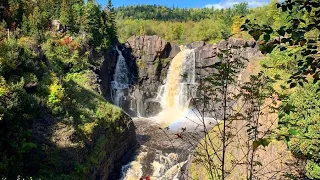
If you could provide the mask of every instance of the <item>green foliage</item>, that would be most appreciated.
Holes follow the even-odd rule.
[[[60,106],[59,105],[63,99],[64,95],[64,89],[61,84],[60,85],[57,78],[55,78],[55,79],[51,85],[49,87],[48,105],[48,106],[52,108],[53,108],[54,111],[56,111],[56,106]],[[56,112],[55,112],[53,113],[58,113]]]
[[[41,11],[40,11],[39,7],[35,7],[32,14],[29,15],[29,20],[31,29],[31,33],[35,33],[43,29],[43,20],[41,15]]]
[[[98,5],[97,5],[92,1],[90,1],[85,5],[84,10],[84,15],[82,20],[84,21],[82,25],[82,30],[88,33],[89,38],[92,42],[95,48],[96,47],[99,45],[99,44],[102,37],[100,36],[99,29],[100,20],[101,12]]]
[[[182,43],[189,43],[201,40],[205,41],[214,42],[220,41],[223,37],[222,32],[227,32],[225,33],[230,34],[232,28],[221,24],[222,20],[208,19],[202,20],[198,22],[189,21],[185,22],[168,22],[164,21],[144,20],[134,20],[127,19],[123,20],[117,20],[117,33],[119,36],[120,41],[125,42],[129,38],[134,35],[157,35],[171,42]]]
[[[203,20],[196,24],[195,27],[195,39],[201,40],[204,41],[218,41],[222,39],[223,39],[222,34],[221,32],[225,32],[226,29],[225,28],[223,24],[224,24],[222,19],[216,20],[215,21],[207,19],[208,20]]]
[[[319,163],[316,163],[310,160],[308,160],[307,163],[306,168],[307,174],[306,174],[308,178],[313,179],[320,179],[320,167]]]
[[[256,151],[257,150],[259,146],[267,147],[269,145],[271,141],[270,140],[266,138],[261,138],[263,139],[260,139],[253,141],[252,145],[253,147],[253,151]]]
[[[199,21],[203,19],[207,19],[213,17],[220,16],[223,14],[233,14],[230,16],[239,15],[245,15],[249,12],[248,3],[241,3],[236,5],[235,4],[232,8],[224,9],[204,8],[185,9],[179,8],[170,8],[165,6],[153,5],[144,5],[128,6],[124,6],[116,8],[117,17],[121,19],[140,19],[147,20],[168,21],[190,21],[188,20],[195,21]]]
[[[239,16],[246,15],[250,12],[246,3],[242,3],[235,5],[231,8],[219,10],[211,8],[191,9],[170,8],[163,6],[150,5],[132,6],[120,7],[115,10],[118,18],[117,27],[120,40],[124,42],[133,35],[157,35],[164,38],[169,41],[180,43],[189,43],[202,40],[203,41],[216,42],[231,35],[231,27],[233,23],[233,16]]]
[[[285,52],[279,50],[275,50],[265,59],[261,63],[264,68],[264,70],[268,76],[278,80],[274,85],[282,101],[282,106],[280,107],[279,118],[279,123],[280,135],[287,143],[289,148],[297,158],[307,159],[305,168],[306,172],[305,174],[308,178],[312,179],[319,178],[317,177],[319,162],[319,130],[319,120],[318,116],[319,110],[319,101],[318,94],[319,83],[315,84],[309,82],[304,84],[304,86],[298,86],[289,90],[289,86],[286,82],[290,79],[292,73],[294,73],[298,67],[294,59],[293,59],[287,54],[295,54],[299,53],[300,49],[290,49]]]
[[[249,38],[251,37],[241,31],[240,27],[244,21],[243,16],[251,20],[256,19],[257,23],[262,24],[266,23],[271,25],[273,27],[280,27],[280,25],[287,24],[285,14],[278,11],[276,7],[276,1],[272,1],[269,5],[257,8],[249,9],[246,3],[237,4],[230,8],[224,9],[205,8],[195,9],[190,9],[170,8],[163,6],[150,5],[132,6],[120,7],[115,9],[118,19],[117,24],[120,41],[124,42],[133,35],[157,35],[164,38],[169,41],[180,43],[189,43],[200,40],[214,43],[233,35],[234,37]]]
[[[319,117],[320,109],[319,93],[316,91],[319,87],[319,83],[314,84],[310,83],[303,87],[299,87],[296,91],[288,96],[283,102],[282,109],[279,114],[279,124],[282,135],[283,134],[290,149],[297,157],[302,158],[308,159],[306,167],[307,172],[307,176],[312,179],[313,178],[319,178],[320,168],[319,170],[320,150],[320,145],[319,141],[320,137],[319,129],[320,125],[320,121]]]
[[[21,27],[23,35],[27,35],[26,36],[29,34],[30,29],[30,25],[28,20],[26,16],[24,15],[22,20],[22,24]]]
[[[281,11],[286,14],[289,23],[284,24],[280,27],[272,27],[268,24],[260,24],[256,22],[252,22],[246,19],[246,23],[241,28],[249,33],[255,40],[260,41],[260,50],[264,53],[271,53],[276,47],[283,51],[293,47],[301,49],[299,53],[291,54],[291,58],[295,60],[299,68],[295,73],[293,73],[289,82],[293,88],[297,83],[302,84],[308,82],[307,75],[312,75],[315,83],[320,80],[318,63],[319,61],[319,46],[318,44],[320,32],[320,28],[319,24],[320,18],[320,2],[316,0],[309,0],[305,1],[295,0],[294,1],[288,0],[280,4],[276,4]],[[279,37],[275,39],[271,39],[270,36]]]
[[[31,132],[27,129],[32,121],[36,114],[36,111],[33,110],[37,108],[37,103],[35,99],[23,89],[24,82],[23,79],[20,82],[7,84],[2,76],[1,88],[2,94],[0,97],[0,103],[1,119],[0,123],[1,127],[0,132],[1,139],[0,140],[1,152],[0,161],[2,162],[0,168],[0,174],[9,177],[15,176],[14,172],[19,172],[24,166],[24,160],[27,153],[31,150],[37,146],[31,141],[30,143]]]
[[[253,21],[248,19],[242,27],[242,29],[248,32],[259,43],[260,49],[263,53],[268,54],[276,52],[285,58],[275,58],[263,65],[267,68],[274,68],[274,73],[279,73],[280,77],[290,85],[291,90],[286,90],[286,84],[280,83],[280,89],[285,90],[282,94],[282,106],[279,113],[279,127],[281,131],[281,135],[287,143],[290,150],[299,158],[306,160],[305,175],[311,179],[317,179],[320,177],[319,158],[320,151],[319,146],[319,129],[320,125],[319,114],[319,79],[319,42],[320,28],[319,24],[320,6],[320,2],[316,0],[309,0],[305,1],[295,0],[287,0],[282,3],[273,3],[279,10],[275,12],[275,18],[280,18],[287,19],[288,23],[283,22],[276,24],[265,21],[261,22]],[[282,16],[279,16],[280,12],[282,12]],[[269,74],[272,71],[268,69]]]
[[[19,53],[19,46],[18,46],[16,41],[14,40],[6,40],[8,41],[4,41],[0,47],[0,58],[1,66],[0,68],[1,74],[4,74],[12,70],[15,70],[19,64],[20,63],[18,59]]]
[[[61,8],[60,11],[61,11],[60,14],[60,18],[59,18],[61,23],[67,26],[71,26],[72,24],[73,17],[72,16],[72,8],[69,7],[73,6],[67,2],[70,2],[66,0],[62,0]]]
[[[7,0],[0,2],[0,123],[0,178],[16,179],[19,174],[23,178],[31,176],[41,179],[79,179],[82,169],[80,160],[72,161],[63,159],[60,153],[72,150],[81,150],[90,141],[94,141],[91,155],[82,157],[81,163],[85,164],[86,172],[90,172],[92,168],[101,162],[107,149],[106,142],[111,143],[115,135],[119,135],[124,128],[117,125],[117,120],[126,118],[120,108],[115,107],[106,101],[101,95],[97,93],[100,87],[97,75],[89,69],[96,69],[99,64],[92,56],[93,53],[96,58],[101,58],[104,51],[117,41],[115,18],[111,1],[104,12],[94,1],[86,2],[82,0],[39,0],[35,1],[23,0]],[[71,145],[64,149],[54,142],[55,125],[64,127],[66,131],[61,135],[73,136],[69,141]],[[65,160],[80,165],[71,172],[61,168]],[[64,28],[66,27],[65,31],[56,32],[52,26],[51,20],[59,20]],[[34,128],[46,120],[46,126],[40,126],[49,132],[40,133]],[[102,132],[103,140],[94,139],[94,135],[97,131]],[[80,179],[87,179],[88,174],[84,174]],[[47,136],[39,143],[38,139]],[[10,33],[8,38],[7,27]],[[103,150],[102,154],[97,152]]]
[[[75,72],[79,71],[83,69],[86,69],[88,65],[88,62],[86,54],[80,54],[80,43],[84,42],[84,40],[80,36],[73,40],[70,36],[66,36],[60,39],[54,38],[49,38],[43,47],[46,52],[46,56],[51,63],[55,66],[56,71],[62,72],[66,70],[68,71]]]

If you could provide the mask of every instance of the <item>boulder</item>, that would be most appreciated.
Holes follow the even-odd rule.
[[[61,32],[65,32],[66,29],[65,28],[59,20],[51,20],[50,25],[50,26],[51,31]]]

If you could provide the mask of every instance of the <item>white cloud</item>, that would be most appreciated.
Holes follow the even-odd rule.
[[[218,3],[214,4],[208,4],[204,6],[209,8],[214,7],[216,9],[220,9],[232,7],[233,5],[244,2],[247,2],[249,7],[255,7],[264,5],[269,3],[271,1],[269,0],[222,0]]]

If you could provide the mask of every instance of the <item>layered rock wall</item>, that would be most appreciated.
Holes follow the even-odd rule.
[[[130,67],[131,70],[137,69],[136,81],[131,90],[130,106],[138,112],[138,115],[146,117],[156,115],[161,109],[160,104],[156,98],[158,94],[159,87],[165,83],[167,72],[171,61],[180,51],[179,45],[173,43],[167,42],[163,39],[157,36],[131,36],[125,45],[124,51],[130,52],[131,56],[126,56],[131,62],[128,64],[135,64],[137,67]],[[196,71],[197,77],[203,76],[214,70],[212,65],[219,61],[218,52],[222,49],[232,46],[238,46],[242,48],[233,50],[233,54],[252,60],[261,56],[256,44],[254,41],[247,41],[239,39],[230,39],[227,41],[222,41],[216,44],[207,44],[202,41],[191,43],[185,47],[195,49],[196,65]],[[133,75],[136,72],[132,72]]]

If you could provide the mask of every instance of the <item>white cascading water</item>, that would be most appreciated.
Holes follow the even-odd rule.
[[[156,100],[160,102],[163,111],[151,119],[161,124],[166,126],[183,116],[186,116],[189,108],[190,101],[196,94],[198,84],[196,83],[195,60],[195,53],[193,49],[185,49],[181,46],[181,52],[178,53],[171,62],[168,73],[165,85],[160,87]],[[142,163],[144,166],[147,164],[152,167],[153,173],[148,176],[152,179],[165,180],[171,179],[174,180],[179,179],[178,177],[181,167],[188,161],[178,162],[179,155],[175,153],[177,152],[163,153],[160,148],[156,151],[156,155],[151,163],[147,157],[151,147],[142,146],[140,152],[132,162],[122,167],[122,180],[140,179],[143,173],[143,168]],[[185,126],[186,119],[182,119]]]
[[[129,71],[124,57],[123,56],[121,51],[120,51],[117,46],[116,49],[118,53],[118,57],[114,73],[113,77],[113,81],[111,83],[111,96],[113,103],[120,107],[122,107],[125,99],[125,92],[124,90],[129,88],[129,76],[128,78]]]
[[[161,96],[161,105],[164,111],[168,110],[173,108],[177,110],[185,110],[189,106],[190,95],[195,95],[191,93],[194,92],[191,88],[196,84],[195,79],[195,54],[193,49],[182,49],[182,51],[175,56],[170,65],[168,73],[166,82],[164,86],[164,90]]]
[[[178,161],[178,155],[174,153],[164,153],[160,150],[158,150],[157,149],[155,158],[152,163],[149,163],[153,170],[153,173],[148,176],[153,180],[157,179],[158,180],[178,180],[178,175],[182,166],[187,162],[185,161],[180,163],[176,162]],[[137,180],[141,178],[143,174],[143,166],[148,159],[147,157],[148,155],[147,148],[149,147],[142,146],[142,149],[145,149],[146,151],[140,153],[136,156],[135,161],[133,161],[128,164],[123,166],[122,169],[122,175],[121,180]]]
[[[160,87],[157,99],[161,102],[162,112],[158,114],[155,118],[156,120],[160,121],[161,124],[168,125],[173,121],[182,116],[186,113],[189,108],[190,100],[196,96],[196,93],[198,84],[196,83],[195,60],[195,54],[194,49],[184,49],[184,47],[181,47],[181,51],[177,54],[171,62],[167,76],[166,83],[161,87]]]

